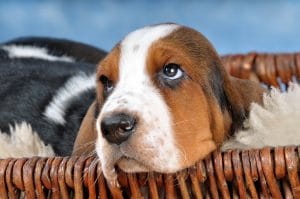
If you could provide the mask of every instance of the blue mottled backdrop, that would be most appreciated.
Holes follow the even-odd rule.
[[[160,1],[156,0],[148,1],[134,0],[130,1],[120,0],[103,1],[91,0],[82,1],[44,0],[17,0],[13,1],[0,1],[0,42],[17,37],[30,35],[41,36],[48,36],[72,39],[88,43],[104,49],[108,50],[125,35],[129,32],[139,27],[149,24],[165,22],[174,22],[190,26],[204,33],[215,46],[220,53],[248,52],[253,50],[260,51],[276,52],[281,51],[298,51],[300,48],[300,1],[240,1],[236,0],[212,1],[196,1],[188,0]]]

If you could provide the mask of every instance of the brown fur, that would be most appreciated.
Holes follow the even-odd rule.
[[[118,43],[112,50],[100,63],[98,67],[97,74],[97,80],[101,77],[99,76],[104,75],[115,84],[118,81],[119,77],[119,69],[118,64],[119,66],[120,50]],[[103,99],[103,90],[101,82],[97,81],[97,93],[98,102],[101,106]]]
[[[97,135],[96,130],[94,113],[95,113],[96,106],[96,102],[94,102],[90,107],[82,123],[81,124],[77,138],[76,138],[73,150],[73,155],[90,154],[94,151],[95,147],[95,143],[97,139]]]
[[[159,88],[168,106],[169,106],[174,123],[175,139],[180,150],[184,152],[185,156],[182,167],[190,166],[198,160],[203,158],[221,144],[231,132],[241,127],[244,120],[249,110],[251,102],[261,102],[263,90],[259,85],[250,81],[229,77],[224,68],[218,55],[208,40],[199,33],[189,28],[181,28],[165,38],[154,43],[150,49],[147,61],[148,73]],[[174,63],[179,64],[188,75],[189,79],[183,80],[182,84],[175,89],[165,88],[159,85],[155,78],[155,74],[162,69],[162,67],[169,63]],[[224,93],[226,102],[226,108],[222,110],[222,105],[218,103],[217,96],[214,96],[214,91],[209,78],[211,73],[219,73],[220,79],[218,79],[220,88]]]

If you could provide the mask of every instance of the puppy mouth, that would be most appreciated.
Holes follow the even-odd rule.
[[[125,172],[133,173],[134,172],[147,172],[152,170],[142,162],[137,160],[134,158],[126,156],[122,156],[117,162],[116,164],[119,168]]]
[[[116,165],[122,170],[126,172],[134,173],[135,172],[146,172],[151,170],[147,165],[147,160],[146,162],[140,159],[138,155],[137,153],[136,155],[136,150],[133,146],[128,143],[124,143],[120,145],[118,150],[119,150],[121,156],[117,161],[115,165]]]

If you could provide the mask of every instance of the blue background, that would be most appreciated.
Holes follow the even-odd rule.
[[[32,0],[16,0],[14,1],[0,1],[0,42],[17,37],[24,36],[47,36],[72,39],[91,44],[106,50],[110,49],[129,32],[144,25],[165,22],[174,22],[195,28],[207,36],[221,54],[253,51],[266,52],[290,52],[299,51],[300,47],[300,1],[229,1],[191,1],[187,0],[161,1],[156,0],[148,1],[144,1],[134,0],[130,1],[120,0],[104,1],[88,0],[84,1],[42,0],[38,1]]]

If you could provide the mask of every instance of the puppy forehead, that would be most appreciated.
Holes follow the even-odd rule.
[[[121,43],[122,49],[125,50],[130,50],[127,48],[132,48],[131,50],[135,51],[136,52],[140,52],[143,50],[147,50],[151,44],[155,41],[168,35],[181,26],[174,24],[159,24],[161,25],[147,26],[143,28],[139,29],[138,29],[132,32],[125,37]]]
[[[121,48],[119,66],[121,79],[133,75],[137,78],[142,77],[139,73],[145,74],[146,60],[150,46],[156,41],[167,36],[173,32],[181,26],[174,24],[160,24],[162,25],[148,26],[137,30],[127,35],[121,43]]]

